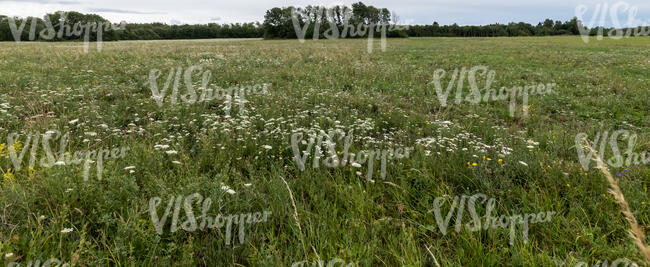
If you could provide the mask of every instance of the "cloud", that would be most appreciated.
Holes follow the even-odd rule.
[[[76,1],[72,1],[64,0],[60,1],[54,0],[25,0],[21,1],[11,0],[0,0],[0,2],[17,2],[30,3],[47,4],[51,4],[70,5],[75,5],[82,4],[82,2]]]
[[[88,8],[87,10],[90,12],[107,13],[111,13],[130,14],[163,14],[165,13],[157,12],[146,12],[127,10],[118,9],[106,8]]]

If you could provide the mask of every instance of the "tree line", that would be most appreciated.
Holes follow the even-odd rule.
[[[228,38],[258,38],[263,37],[264,33],[262,26],[259,22],[245,23],[219,24],[215,23],[191,25],[170,25],[162,23],[128,23],[114,24],[98,15],[94,14],[84,14],[77,12],[67,12],[59,11],[54,13],[48,13],[43,18],[31,17],[22,18],[0,15],[0,41],[57,41],[82,40],[88,31],[90,40],[97,40],[97,30],[88,25],[96,26],[100,23],[106,26],[111,25],[111,27],[104,27],[101,38],[104,41],[133,40],[187,39]],[[49,34],[51,30],[55,34]]]
[[[266,39],[281,38],[297,38],[301,37],[312,38],[349,38],[366,37],[370,35],[379,36],[383,31],[387,37],[406,37],[407,35],[405,31],[398,29],[400,25],[397,25],[399,18],[386,8],[378,8],[371,5],[368,6],[360,2],[352,4],[352,8],[345,6],[336,6],[329,8],[321,6],[292,7],[274,8],[267,11],[264,17],[264,36]]]
[[[162,23],[121,23],[119,27],[98,15],[75,12],[58,12],[46,14],[43,18],[32,17],[20,18],[0,15],[0,41],[54,41],[81,40],[87,33],[90,40],[96,40],[98,33],[91,25],[111,25],[100,34],[103,41],[131,40],[186,39],[223,38],[260,38],[273,39],[314,38],[349,38],[386,35],[388,37],[479,37],[514,36],[580,35],[581,31],[596,35],[599,31],[607,34],[612,28],[584,28],[579,20],[575,18],[565,22],[548,19],[534,26],[525,22],[502,24],[494,24],[478,26],[440,25],[436,21],[429,25],[400,25],[398,17],[388,9],[375,7],[358,2],[349,7],[345,6],[336,6],[329,8],[318,6],[307,6],[303,8],[287,7],[276,7],[266,11],[263,22],[221,24],[215,23],[187,25],[170,25]]]

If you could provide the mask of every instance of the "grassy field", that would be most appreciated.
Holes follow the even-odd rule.
[[[83,53],[81,43],[0,43],[0,161],[0,263],[45,261],[53,257],[72,266],[290,266],[296,262],[340,259],[355,266],[436,266],[436,261],[442,266],[567,266],[626,258],[642,266],[644,259],[629,234],[630,228],[599,169],[582,170],[575,144],[576,134],[586,133],[591,141],[598,132],[624,130],[638,135],[634,152],[650,151],[650,37],[583,41],[578,37],[541,37],[537,38],[431,38],[389,39],[386,51],[381,53],[377,39],[373,53],[367,53],[367,39],[310,41],[208,40],[104,43],[102,52]],[[350,151],[413,147],[409,157],[387,161],[385,179],[380,178],[380,161],[375,162],[372,180],[366,179],[367,166],[314,167],[310,158],[301,171],[291,146],[293,133],[316,133],[320,131],[352,132]],[[443,107],[432,82],[436,69],[446,70],[445,87],[453,70],[483,66],[495,72],[493,88],[555,83],[552,93],[529,96],[529,103],[511,117],[508,101],[498,100],[456,104],[454,89]],[[156,104],[149,80],[151,70],[161,70],[157,85],[161,89],[170,70],[200,65],[211,74],[210,87],[270,84],[266,93],[247,93],[246,102],[220,99],[194,103]],[[470,230],[460,226],[471,221],[467,208],[459,223],[455,214],[444,234],[434,215],[434,201],[439,197],[446,199],[441,215],[445,217],[454,198],[479,194],[495,200],[494,213],[505,216],[553,211],[550,221],[530,225],[526,243],[519,228],[512,243],[509,228]],[[646,234],[650,234],[650,164],[611,168],[631,210]],[[26,135],[38,136],[49,131],[69,135],[67,144],[53,137],[52,150],[66,154],[102,149],[127,148],[122,155],[102,162],[101,181],[97,174],[100,162],[49,166],[46,145],[28,146]],[[209,216],[258,213],[257,223],[233,225],[193,231],[180,228],[192,210],[200,225],[201,200],[172,201],[196,194],[212,200]],[[26,152],[18,171],[9,152]],[[171,206],[169,218],[156,230],[155,221]],[[196,89],[202,84],[198,69],[192,79]],[[334,150],[341,154],[345,141],[337,139]],[[12,133],[19,134],[20,145],[11,146]],[[159,201],[155,217],[149,209],[156,197]],[[171,225],[174,211],[178,212],[179,225]],[[486,205],[477,205],[478,214],[486,214]],[[186,90],[181,78],[179,95]],[[30,169],[30,156],[37,159]],[[470,91],[466,80],[465,95]]]

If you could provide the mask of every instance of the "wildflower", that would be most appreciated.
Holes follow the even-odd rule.
[[[361,166],[362,165],[356,162],[354,162],[350,165],[356,168],[360,168]]]
[[[498,161],[500,163],[504,162],[503,161],[503,159],[499,158]]]
[[[172,161],[173,164],[181,164],[181,162],[177,161]]]
[[[222,184],[221,189],[232,195],[234,195],[236,192],[227,186]]]
[[[617,173],[618,178],[619,177],[622,177],[622,173]]]
[[[174,150],[169,150],[164,152],[169,155],[177,154],[178,152]]]
[[[73,228],[63,228],[65,229],[61,230],[61,233],[68,233],[73,231]]]
[[[517,162],[522,165],[527,167],[528,165],[528,164],[522,161]]]
[[[162,145],[158,144],[154,146],[154,149],[165,149],[169,148],[169,145]]]
[[[8,168],[6,172],[3,175],[3,181],[6,182],[13,182],[15,178],[14,173],[13,175],[13,170],[12,168]]]
[[[137,168],[134,166],[127,166],[129,167],[125,167],[124,170],[131,170]]]
[[[249,187],[253,185],[251,183],[247,183],[243,185],[246,187]]]
[[[20,141],[16,141],[13,145],[8,148],[18,153],[20,153],[22,150],[23,145],[22,144]]]
[[[493,160],[492,159],[488,157],[487,160],[489,161]]]
[[[477,163],[475,162],[471,164],[473,165],[471,166],[477,166]]]
[[[272,146],[268,145],[264,145],[263,148],[267,150],[273,149],[272,148]]]

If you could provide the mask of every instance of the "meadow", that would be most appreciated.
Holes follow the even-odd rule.
[[[553,37],[453,38],[416,38],[388,39],[384,53],[377,38],[372,54],[367,52],[367,39],[325,40],[269,40],[251,39],[105,42],[100,53],[92,43],[87,54],[80,42],[0,42],[0,263],[56,260],[77,266],[310,266],[313,261],[338,259],[354,266],[575,266],[625,258],[642,266],[644,259],[629,234],[630,228],[602,173],[593,166],[587,170],[581,165],[575,140],[583,132],[593,141],[598,132],[624,130],[637,135],[635,153],[650,151],[650,37],[582,41],[579,36]],[[528,105],[517,106],[513,116],[508,100],[487,98],[479,103],[456,102],[455,88],[443,106],[432,78],[438,69],[446,72],[442,85],[446,87],[454,70],[483,66],[494,73],[493,88],[555,83],[551,93],[528,95]],[[450,216],[447,230],[436,220],[435,199],[444,199],[442,216],[446,218],[452,201],[479,194],[494,200],[494,213],[505,216],[554,212],[543,222],[529,224],[525,241],[522,229],[506,227],[468,230],[471,212]],[[611,169],[638,223],[650,235],[650,164],[633,164]],[[320,153],[313,148],[301,169],[293,147],[306,151],[308,138],[322,132],[338,134],[333,143],[315,144],[337,155],[413,148],[401,158],[374,161],[374,174],[368,177],[368,165],[334,164],[312,159]],[[264,90],[231,97],[215,97],[201,101],[184,101],[186,70],[201,66],[188,73],[200,99],[205,87],[234,88],[267,84]],[[173,104],[170,88],[160,103],[153,98],[151,78],[157,69],[156,89],[179,82],[178,102]],[[73,160],[104,149],[117,150],[103,160],[96,156],[92,163]],[[34,139],[48,132],[56,136],[48,144]],[[479,214],[486,214],[487,201],[474,207]],[[13,161],[21,152],[25,151],[20,170]],[[467,79],[462,96],[471,92]],[[202,72],[211,77],[202,85]],[[478,79],[479,88],[485,88],[485,79]],[[48,153],[47,145],[60,154]],[[629,141],[620,139],[621,149]]]

